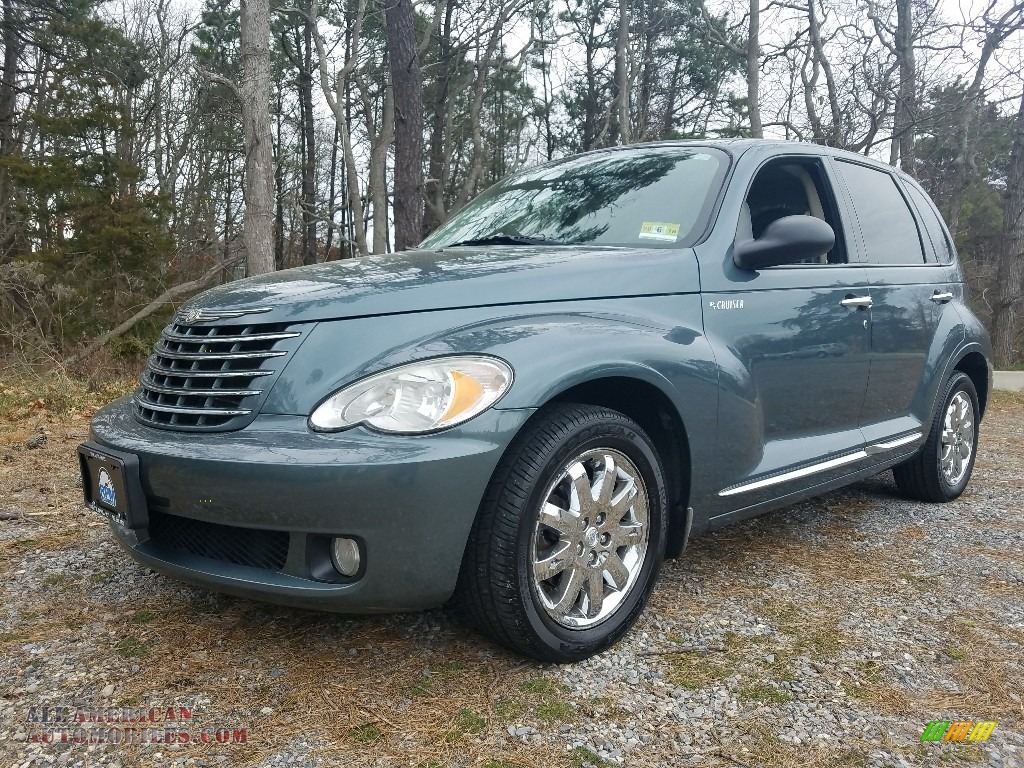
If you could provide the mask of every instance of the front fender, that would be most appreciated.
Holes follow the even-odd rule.
[[[677,410],[688,434],[701,436],[690,446],[694,470],[710,467],[717,442],[718,372],[713,352],[701,328],[701,311],[699,294],[593,300],[510,307],[451,310],[320,323],[285,368],[263,407],[263,413],[307,415],[329,394],[367,375],[415,360],[453,354],[482,354],[498,356],[513,365],[514,385],[496,407],[503,409],[537,408],[575,386],[603,378],[632,378],[658,388]],[[702,472],[693,471],[691,497],[696,498],[712,485]]]
[[[500,404],[501,408],[538,407],[569,387],[598,378],[618,376],[637,378],[658,387],[674,400],[673,387],[691,377],[708,382],[713,392],[718,385],[713,356],[700,328],[700,303],[697,294],[691,295],[599,300],[527,307],[468,309],[318,323],[281,374],[260,412],[267,414],[308,415],[324,397],[366,376],[409,362],[452,354],[481,354],[497,356],[511,363],[516,374],[513,386]]]

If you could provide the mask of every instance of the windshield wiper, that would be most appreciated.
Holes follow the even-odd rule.
[[[574,243],[550,239],[543,237],[534,237],[503,235],[494,235],[486,237],[466,240],[449,244],[443,247],[501,245],[574,245]]]

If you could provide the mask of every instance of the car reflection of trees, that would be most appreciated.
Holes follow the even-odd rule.
[[[520,181],[496,188],[493,195],[487,194],[479,199],[477,216],[473,217],[473,237],[485,237],[498,234],[535,237],[545,235],[557,240],[569,242],[593,242],[608,230],[609,222],[587,222],[588,218],[601,211],[612,208],[633,193],[651,186],[662,179],[679,164],[692,157],[692,153],[684,152],[624,155],[610,158],[601,163],[591,163],[585,168],[565,169],[560,166],[552,170],[565,174],[555,178],[539,178]]]
[[[835,291],[830,288],[814,292],[812,296],[799,307],[795,316],[783,321],[782,325],[795,329],[791,349],[786,351],[798,352],[803,348],[831,343],[835,338],[848,338],[853,344],[846,352],[866,352],[867,335],[863,335],[864,349],[857,346],[862,337],[861,333],[851,333],[852,322],[859,325],[860,320],[850,317],[851,313],[860,313],[861,318],[867,318],[863,310],[847,309],[838,305]]]
[[[823,358],[833,356],[841,356],[847,354],[850,350],[849,345],[839,342],[833,342],[806,346],[779,352],[768,352],[760,354],[760,359],[781,359],[786,360],[798,358]]]

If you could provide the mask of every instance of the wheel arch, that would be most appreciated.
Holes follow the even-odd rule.
[[[969,351],[958,360],[954,366],[954,370],[961,371],[970,377],[977,392],[980,411],[979,418],[984,416],[989,393],[989,369],[988,362],[983,354],[977,351]]]
[[[551,397],[547,402],[578,403],[604,407],[623,413],[637,422],[652,439],[662,461],[669,493],[669,515],[666,557],[678,557],[685,547],[692,521],[688,510],[691,484],[691,457],[688,437],[682,418],[670,399],[660,388],[646,381],[625,376],[614,376],[595,379],[573,385]]]

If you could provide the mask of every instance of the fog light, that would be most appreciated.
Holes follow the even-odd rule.
[[[358,543],[350,538],[339,537],[333,539],[331,550],[332,563],[340,573],[348,577],[354,576],[358,573],[361,562],[360,549]]]

